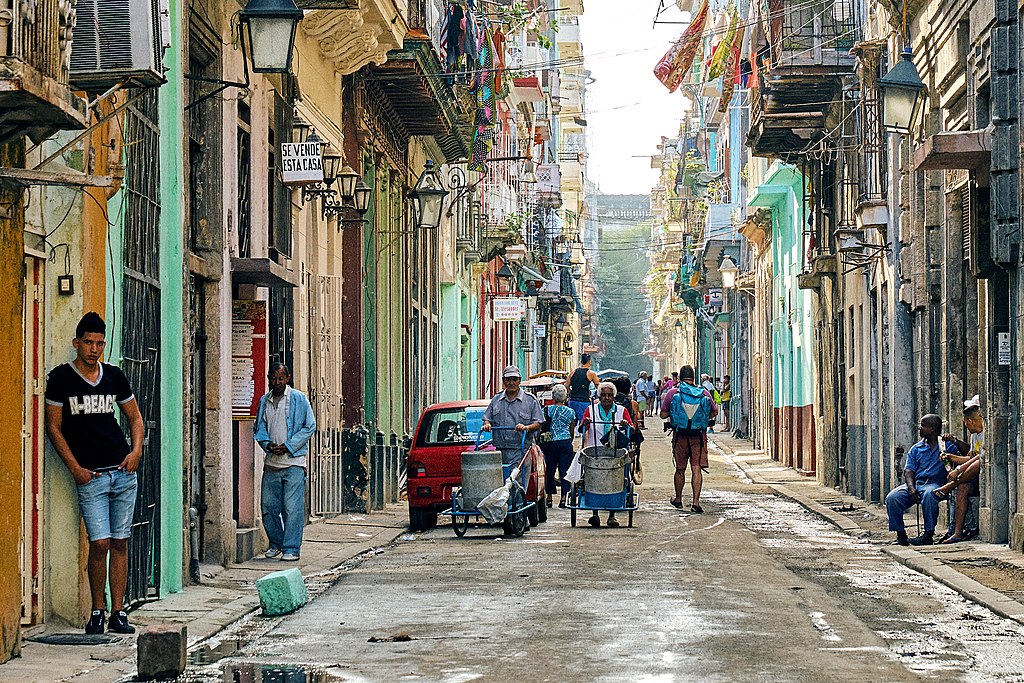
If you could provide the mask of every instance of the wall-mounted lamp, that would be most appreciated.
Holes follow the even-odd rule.
[[[295,36],[298,24],[303,18],[304,14],[292,0],[250,0],[238,15],[253,72],[258,73],[290,73]]]
[[[909,44],[903,51],[900,61],[879,80],[879,85],[882,91],[883,102],[882,123],[886,130],[905,135],[910,134],[926,97],[924,84],[913,61],[913,54]]]
[[[441,217],[444,199],[448,194],[447,190],[442,185],[433,161],[427,160],[424,170],[410,194],[413,200],[413,217],[416,224],[423,229],[434,229],[438,227]]]

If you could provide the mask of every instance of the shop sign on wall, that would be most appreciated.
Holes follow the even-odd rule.
[[[265,301],[251,300],[235,300],[233,304],[231,347],[231,402],[233,419],[255,419],[257,412],[259,400],[267,390],[266,368],[267,348],[267,305]]]
[[[303,184],[323,181],[322,149],[320,142],[305,142],[301,143],[282,143],[280,147],[281,157],[282,182],[286,184]]]
[[[524,299],[512,297],[506,298],[497,298],[492,301],[492,318],[496,321],[509,321],[520,320],[525,317],[526,308]]]

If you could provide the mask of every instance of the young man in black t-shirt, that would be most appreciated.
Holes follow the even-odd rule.
[[[55,449],[68,468],[77,485],[79,503],[89,540],[88,574],[92,599],[92,612],[84,631],[90,634],[103,633],[108,550],[110,573],[111,613],[108,630],[119,633],[133,633],[135,629],[128,621],[124,608],[127,573],[127,552],[138,484],[136,472],[142,455],[144,424],[137,402],[123,372],[115,366],[100,362],[105,346],[105,323],[97,313],[89,312],[80,320],[72,343],[77,355],[73,361],[53,368],[48,376],[45,396],[47,432]],[[130,447],[116,418],[115,404],[119,406],[129,422],[131,437]]]

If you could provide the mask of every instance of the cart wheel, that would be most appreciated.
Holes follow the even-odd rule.
[[[628,528],[632,528],[633,526],[633,512],[631,509],[628,513]]]
[[[516,513],[512,521],[512,528],[513,534],[517,537],[521,537],[529,527],[529,522],[524,510],[524,512]]]
[[[548,500],[547,493],[543,501],[544,502],[538,501],[538,518],[540,523],[545,523],[548,518],[547,504]]]
[[[469,519],[467,516],[453,515],[452,522],[453,530],[457,537],[463,537],[467,532],[469,524]]]
[[[521,487],[514,486],[508,504],[510,510],[518,510],[520,511],[508,515],[511,533],[520,538],[525,532],[529,525],[527,511],[521,509],[526,505],[525,494]]]
[[[575,528],[577,521],[577,511],[574,507],[570,511],[570,518],[571,526]]]

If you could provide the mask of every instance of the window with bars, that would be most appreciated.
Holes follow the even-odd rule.
[[[269,151],[268,156],[268,187],[270,192],[269,209],[270,213],[268,223],[270,248],[284,257],[290,258],[292,254],[292,232],[291,192],[281,179],[279,153],[279,143],[289,140],[292,127],[293,110],[278,93],[275,97],[274,117],[273,126],[268,132]]]

